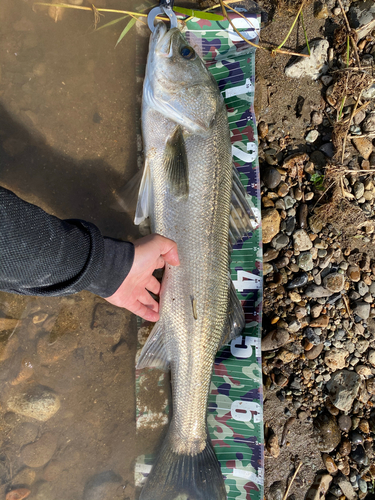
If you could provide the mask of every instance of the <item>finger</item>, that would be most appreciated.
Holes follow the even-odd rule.
[[[132,308],[131,311],[142,318],[147,321],[155,322],[159,320],[159,313],[154,311],[138,301],[137,301]]]
[[[159,306],[158,302],[154,300],[147,290],[143,290],[145,291],[141,293],[138,298],[140,303],[144,304],[147,307],[155,311],[156,312],[158,312],[159,308]]]
[[[157,236],[160,238],[160,253],[164,260],[166,262],[177,267],[180,263],[177,249],[177,245],[174,241],[159,235]]]
[[[165,263],[164,258],[160,256],[157,260],[155,265],[155,269],[162,269],[164,267]]]
[[[155,294],[158,295],[160,291],[161,286],[159,281],[153,276],[151,276],[150,280],[146,286],[146,289]]]

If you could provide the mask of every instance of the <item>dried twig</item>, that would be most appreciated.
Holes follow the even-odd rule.
[[[342,152],[341,163],[343,163],[346,145],[346,142],[348,134],[354,114],[356,110],[362,94],[362,90],[361,90],[355,105],[352,111],[348,125],[346,132],[344,136],[343,141]]]
[[[302,466],[302,462],[299,462],[299,463],[294,473],[292,478],[284,495],[282,500],[286,500],[286,498],[287,498],[292,485],[299,471]]]
[[[353,49],[354,50],[357,61],[359,68],[361,68],[361,66],[357,48],[356,43],[355,41],[352,33],[353,31],[350,26],[341,0],[338,0],[347,29]]]

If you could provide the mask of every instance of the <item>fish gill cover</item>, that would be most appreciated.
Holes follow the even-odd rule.
[[[260,342],[261,335],[262,287],[262,247],[261,228],[257,227],[252,233],[234,246],[231,256],[230,273],[239,299],[244,309],[246,324],[241,336],[234,340],[217,353],[213,370],[208,406],[207,424],[213,445],[224,477],[228,500],[263,500],[263,401]],[[233,160],[248,195],[249,204],[260,223],[260,188],[257,146],[257,132],[254,109],[255,59],[255,48],[244,41],[237,35],[228,21],[215,21],[193,18],[187,21],[184,31],[187,40],[203,59],[217,82],[226,104],[231,135]],[[151,410],[139,399],[142,382],[148,376],[137,371],[137,429],[156,427],[168,423],[168,404],[160,399],[160,408]],[[260,15],[242,11],[248,21],[234,14],[229,14],[233,23],[243,36],[256,43],[259,37]],[[140,487],[151,469],[154,457],[150,455],[140,455],[135,466],[136,485]],[[139,320],[139,339],[147,328]],[[158,372],[159,385],[163,385],[165,374]]]

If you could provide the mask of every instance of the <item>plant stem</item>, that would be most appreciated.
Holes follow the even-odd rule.
[[[303,0],[297,14],[291,27],[286,37],[283,41],[275,50],[276,51],[282,48],[283,45],[285,44],[294,28],[295,25],[301,12],[305,2],[305,0]]]
[[[304,19],[302,9],[300,13],[300,14],[302,26],[304,33],[306,43],[308,51],[309,57],[311,53],[309,44],[307,34],[304,23]]]

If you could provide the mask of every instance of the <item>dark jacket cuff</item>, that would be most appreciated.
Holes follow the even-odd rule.
[[[104,237],[104,256],[101,268],[94,281],[85,289],[95,294],[104,298],[108,298],[115,293],[127,276],[132,266],[134,258],[134,245],[130,242],[125,242],[106,237]]]

